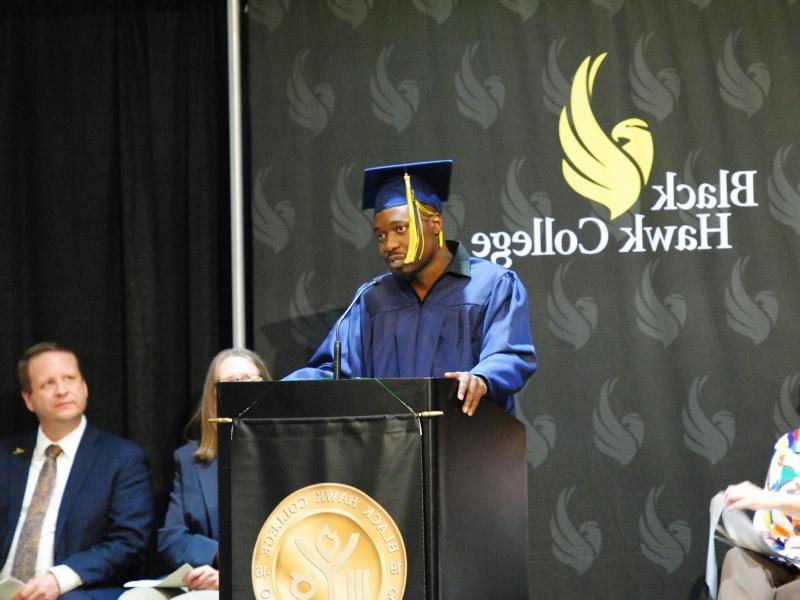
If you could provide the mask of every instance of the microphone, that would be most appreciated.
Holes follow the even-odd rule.
[[[341,345],[339,331],[342,322],[354,305],[366,291],[377,283],[381,276],[374,278],[359,289],[351,302],[342,314],[337,321],[335,329],[335,336],[333,358],[333,377],[336,381],[340,379],[341,363]]]

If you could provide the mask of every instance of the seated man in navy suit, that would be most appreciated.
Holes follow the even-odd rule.
[[[153,513],[152,494],[145,454],[139,446],[93,427],[84,417],[89,389],[82,376],[77,357],[70,349],[55,343],[45,342],[30,347],[20,361],[18,371],[22,396],[27,408],[38,417],[38,431],[4,440],[0,446],[0,579],[12,576],[26,584],[11,600],[53,600],[57,597],[111,599],[118,598],[125,580],[137,577],[150,538]]]

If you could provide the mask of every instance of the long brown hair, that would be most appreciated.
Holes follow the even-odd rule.
[[[262,378],[266,381],[272,380],[269,372],[263,361],[256,353],[246,349],[236,348],[229,348],[221,351],[213,358],[209,366],[204,383],[202,395],[198,408],[186,427],[186,432],[190,431],[194,424],[199,422],[200,436],[197,449],[194,454],[196,459],[205,462],[210,462],[216,457],[217,449],[217,425],[208,421],[217,416],[216,385],[216,378],[219,365],[226,359],[230,357],[240,357],[248,359],[256,366]]]

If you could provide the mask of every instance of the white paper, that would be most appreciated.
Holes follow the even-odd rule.
[[[173,572],[162,579],[148,579],[131,581],[124,584],[124,588],[179,588],[184,586],[183,580],[187,574],[191,572],[192,568],[189,564],[184,564]],[[4,600],[2,597],[0,600]]]
[[[714,540],[718,539],[728,544],[744,548],[761,554],[774,556],[779,554],[763,537],[755,528],[751,518],[743,510],[724,511],[724,492],[720,491],[712,499],[709,506],[710,517],[707,560],[706,569],[706,582],[711,600],[717,600],[717,567]]]
[[[776,550],[766,543],[762,536],[754,527],[751,518],[741,510],[723,511],[721,517],[724,528],[722,533],[726,535],[734,545],[749,549],[762,554],[776,554]]]
[[[12,577],[0,580],[0,600],[10,600],[18,591],[24,587],[24,583]]]
[[[711,600],[716,600],[717,596],[718,578],[715,545],[715,534],[717,530],[721,514],[724,508],[724,492],[719,492],[711,500],[709,506],[709,527],[706,570],[706,582]]]

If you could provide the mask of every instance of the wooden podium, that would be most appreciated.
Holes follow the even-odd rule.
[[[528,598],[528,554],[526,436],[523,425],[485,398],[472,418],[463,414],[455,396],[456,380],[421,378],[228,383],[218,385],[218,415],[234,421],[218,425],[218,455],[221,594],[222,600],[397,600],[401,597],[411,600],[524,600]],[[401,553],[395,533],[402,539],[405,552]],[[392,583],[392,578],[403,577],[402,587]],[[346,566],[336,557],[353,557]],[[415,416],[440,411],[441,416]]]

